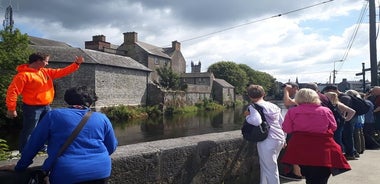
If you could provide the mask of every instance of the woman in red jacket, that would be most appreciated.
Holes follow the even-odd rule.
[[[305,88],[299,90],[295,96],[295,100],[298,106],[288,110],[282,126],[283,130],[287,133],[293,134],[288,143],[285,154],[282,159],[282,162],[292,164],[296,164],[300,165],[302,173],[305,177],[307,184],[322,184],[327,182],[331,174],[335,175],[347,171],[351,169],[342,152],[339,145],[333,140],[333,134],[337,127],[332,111],[326,107],[321,106],[318,94],[313,90]]]

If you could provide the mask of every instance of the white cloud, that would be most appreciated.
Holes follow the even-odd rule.
[[[267,72],[282,82],[298,78],[300,82],[328,82],[333,71],[334,61],[340,60],[347,50],[347,45],[353,34],[361,9],[367,1],[347,0],[337,0],[316,5],[324,1],[295,0],[283,1],[268,0],[264,1],[238,0],[234,1],[226,0],[212,0],[196,1],[178,0],[174,1],[160,0],[151,1],[119,0],[104,1],[98,0],[85,0],[81,1],[67,0],[45,0],[27,1],[23,0],[15,6],[14,17],[16,25],[23,33],[64,42],[77,47],[84,47],[84,42],[91,40],[94,35],[105,35],[108,42],[115,44],[121,44],[123,40],[123,33],[134,31],[138,33],[139,40],[153,45],[165,47],[170,46],[172,41],[177,40],[182,43],[182,51],[188,65],[193,61],[202,63],[202,71],[206,71],[208,66],[219,61],[232,61],[246,64],[256,70]],[[336,62],[337,76],[336,81],[341,81],[343,77],[352,80],[362,79],[354,74],[360,72],[363,61],[369,68],[368,20],[364,20],[358,32],[351,49],[345,62]],[[364,19],[369,19],[366,12]]]

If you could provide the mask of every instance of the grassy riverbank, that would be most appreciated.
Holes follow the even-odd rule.
[[[140,106],[128,106],[122,105],[102,108],[101,111],[109,117],[111,121],[118,122],[125,122],[132,119],[145,119],[153,117],[163,116],[164,115],[169,116],[177,114],[181,114],[192,113],[200,111],[209,111],[220,110],[228,108],[224,106],[209,100],[205,100],[200,103],[190,106],[183,106],[179,107],[173,106],[169,106],[164,109],[159,106],[148,106],[144,107]]]

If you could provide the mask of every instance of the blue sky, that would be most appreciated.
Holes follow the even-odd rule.
[[[325,36],[331,36],[333,35],[338,36],[342,34],[346,27],[347,28],[356,23],[359,16],[360,11],[352,11],[346,16],[335,17],[328,21],[321,20],[317,20],[302,22],[300,22],[299,26],[302,27],[309,27],[310,29],[308,33],[317,32],[318,34],[322,34]],[[369,21],[364,21],[367,22]]]
[[[323,83],[332,82],[331,77],[335,61],[339,60],[343,57],[354,30],[363,6],[369,3],[364,0],[289,0],[285,1],[271,0],[260,1],[256,0],[205,0],[199,1],[178,0],[174,1],[170,0],[141,1],[135,0],[112,0],[108,1],[98,0],[36,0],[32,1],[24,0],[14,0],[1,3],[3,14],[10,2],[13,8],[15,27],[30,35],[65,42],[75,47],[84,47],[84,41],[91,41],[93,35],[105,35],[108,42],[119,46],[123,41],[123,33],[133,31],[138,33],[138,40],[161,47],[169,47],[174,40],[181,42],[181,50],[189,67],[191,62],[202,62],[202,72],[207,71],[208,66],[219,61],[231,61],[248,65],[253,69],[269,73],[281,82],[294,81],[297,77],[300,82],[316,82]],[[339,82],[344,78],[351,80],[358,80],[362,78],[354,75],[361,71],[362,61],[369,67],[368,9],[347,58],[344,62],[335,62],[337,73],[335,82]],[[283,16],[275,17],[279,14]]]

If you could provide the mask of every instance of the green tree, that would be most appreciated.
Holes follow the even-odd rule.
[[[175,90],[179,89],[179,78],[180,78],[179,74],[175,73],[169,66],[165,65],[164,67],[157,68],[156,70],[159,76],[160,76],[159,83],[161,86],[167,89],[170,89]]]
[[[245,64],[239,64],[239,67],[246,72],[248,79],[248,83],[251,84],[257,84],[263,86],[266,92],[267,90],[268,95],[274,95],[276,87],[276,79],[269,74],[264,72],[258,71],[253,69],[247,65]]]
[[[15,69],[17,65],[24,63],[28,60],[28,58],[32,51],[29,47],[29,39],[27,34],[22,34],[18,29],[12,30],[10,27],[0,31],[0,95],[1,101],[5,102],[6,91],[13,77],[16,73]],[[5,117],[6,112],[6,108],[5,103],[0,103],[0,126],[9,123],[9,119]],[[20,112],[19,116],[22,114]]]
[[[245,93],[245,89],[247,84],[248,84],[248,78],[246,72],[239,67],[239,65],[231,61],[220,61],[209,66],[208,71],[208,72],[212,72],[216,78],[223,79],[235,87],[235,91],[237,94],[241,94]]]

